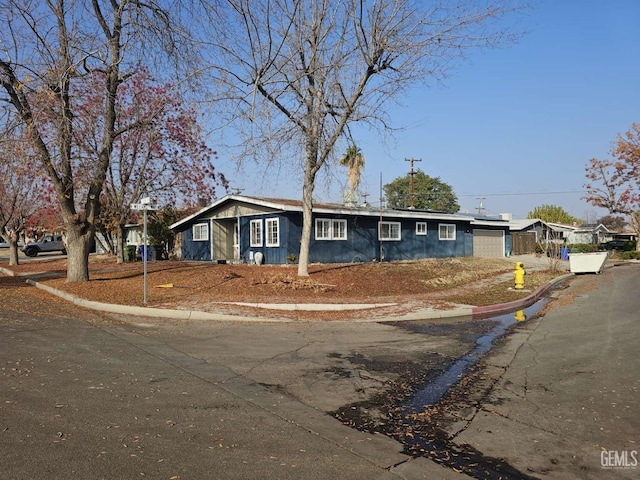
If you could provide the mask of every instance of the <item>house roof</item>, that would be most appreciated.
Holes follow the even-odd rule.
[[[506,225],[506,222],[490,220],[479,220],[467,215],[441,213],[425,210],[410,209],[404,210],[374,208],[369,206],[361,206],[351,207],[340,204],[314,202],[313,212],[317,214],[330,214],[376,216],[392,216],[396,218],[433,219],[437,220],[464,221],[480,225],[499,224]],[[264,207],[278,211],[302,212],[302,201],[290,199],[268,198],[239,195],[228,195],[221,198],[210,205],[201,209],[193,214],[171,225],[170,229],[175,229],[196,219],[202,217],[226,203],[234,201]]]
[[[514,231],[524,230],[538,223],[545,224],[545,222],[540,219],[513,219],[508,222],[510,230],[516,230]]]
[[[569,232],[577,230],[579,230],[579,227],[563,224],[551,222],[546,222],[546,223],[552,230],[557,231]]]

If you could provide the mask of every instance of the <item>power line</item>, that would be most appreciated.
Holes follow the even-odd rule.
[[[571,191],[533,192],[522,192],[500,193],[464,194],[457,194],[458,197],[476,197],[503,196],[510,196],[533,195],[542,195],[557,194],[561,194],[588,193],[584,190],[571,190]]]

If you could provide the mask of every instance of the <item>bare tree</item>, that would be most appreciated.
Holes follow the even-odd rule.
[[[53,0],[42,2],[35,0],[5,0],[0,6],[0,49],[0,84],[8,96],[0,99],[11,105],[27,127],[29,140],[42,168],[54,186],[65,224],[68,246],[67,282],[80,282],[89,280],[88,258],[90,246],[100,209],[100,199],[114,142],[118,114],[116,100],[118,88],[144,57],[160,52],[176,52],[177,30],[175,25],[182,11],[176,5],[170,12],[160,0],[93,0],[89,1]],[[100,118],[102,133],[96,157],[83,160],[79,158],[73,132],[83,113],[77,106],[75,95],[76,87],[89,74],[100,71],[105,77],[105,87],[102,92]],[[161,57],[157,56],[156,64],[166,66]]]
[[[25,138],[25,133],[24,129],[10,123],[5,123],[0,139],[0,232],[9,244],[9,265],[19,265],[18,248],[18,242],[32,216],[52,200],[50,188],[34,166],[34,157]]]
[[[339,141],[347,141],[350,126],[357,122],[365,122],[377,128],[391,128],[385,109],[392,101],[400,100],[409,87],[442,80],[470,48],[499,46],[517,39],[501,23],[504,16],[518,9],[501,0],[482,2],[468,1],[417,2],[406,0],[292,0],[229,0],[218,3],[212,23],[212,43],[216,83],[222,93],[216,97],[225,101],[226,120],[240,125],[239,133],[247,150],[245,154],[269,161],[284,157],[300,163],[302,174],[303,223],[298,276],[308,276],[309,247],[312,225],[313,194],[317,173],[331,160],[336,160]]]

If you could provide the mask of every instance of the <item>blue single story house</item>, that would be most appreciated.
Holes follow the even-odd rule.
[[[449,214],[411,209],[377,209],[367,205],[356,206],[316,203],[314,207],[309,259],[310,263],[345,263],[375,260],[379,261],[410,260],[438,257],[462,257],[469,256],[504,257],[509,248],[509,222],[458,214]],[[170,226],[177,235],[181,259],[220,262],[253,262],[256,254],[261,252],[264,263],[283,264],[299,256],[302,227],[302,202],[294,200],[261,198],[237,195],[229,195]]]

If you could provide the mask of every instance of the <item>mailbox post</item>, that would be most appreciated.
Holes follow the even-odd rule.
[[[143,211],[143,249],[142,253],[143,261],[143,277],[144,289],[143,300],[145,307],[147,304],[148,291],[147,268],[147,259],[149,252],[149,248],[147,238],[147,211],[152,210],[152,211],[157,209],[156,205],[151,205],[151,201],[150,197],[145,197],[140,199],[139,203],[135,203],[131,204],[131,209],[134,210]]]

